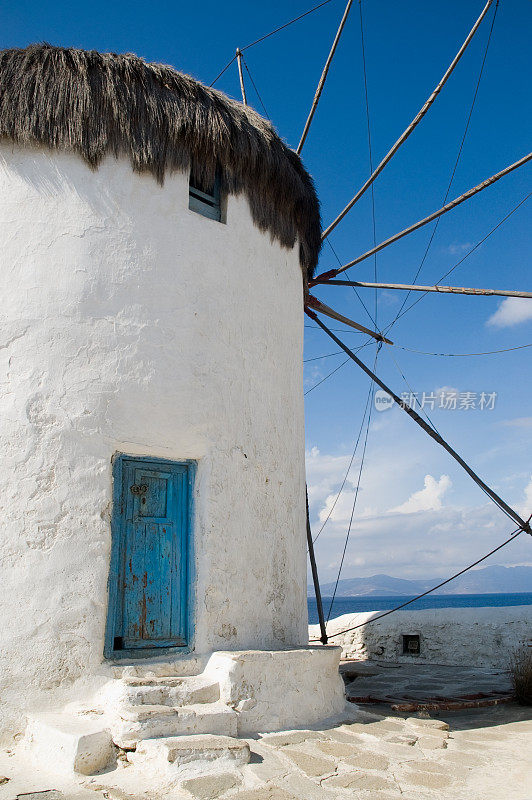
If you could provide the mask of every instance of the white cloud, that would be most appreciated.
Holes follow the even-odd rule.
[[[496,327],[510,327],[532,319],[532,300],[524,298],[515,298],[511,297],[503,300],[494,314],[487,320],[487,324]]]
[[[519,418],[515,418],[510,420],[506,420],[501,423],[505,426],[512,427],[525,428],[532,427],[532,417],[523,417]]]
[[[448,246],[447,251],[452,255],[460,255],[462,254],[473,246],[473,242],[464,242],[462,243],[455,243]]]
[[[522,516],[526,519],[532,512],[532,476],[531,474],[529,483],[526,486],[524,490],[524,502],[521,506],[519,510]]]
[[[454,394],[458,395],[459,391],[458,388],[450,386],[443,386],[435,388],[434,392],[439,398],[441,395]]]
[[[350,455],[342,455],[336,456],[328,454],[322,455],[317,447],[313,447],[311,450],[306,452],[306,461],[307,487],[310,507],[323,502],[323,498],[332,492],[334,487],[339,486],[344,478],[350,459]]]
[[[511,531],[510,523],[492,503],[466,508],[444,507],[438,510],[423,511],[413,514],[383,514],[371,517],[355,517],[342,572],[342,578],[373,575],[382,573],[397,577],[418,579],[446,578],[471,563],[506,539]],[[330,521],[315,545],[320,579],[324,583],[336,578],[346,536],[346,525]],[[485,566],[496,564],[504,565],[531,564],[529,536],[522,536],[486,562]]]
[[[393,292],[386,290],[381,290],[379,296],[379,301],[381,305],[386,306],[392,306],[396,305],[399,301],[398,294],[397,292]]]
[[[404,578],[444,578],[456,572],[502,542],[511,533],[510,521],[490,502],[481,503],[479,491],[460,470],[449,463],[448,456],[397,411],[378,416],[389,420],[389,426],[382,430],[371,430],[358,498],[342,573],[343,578],[383,573]],[[307,452],[307,472],[312,530],[315,535],[320,529],[337,495],[351,457],[352,443],[345,442],[334,455],[314,447]],[[333,512],[315,546],[320,580],[329,583],[336,578],[348,528],[360,465],[360,447],[343,490]],[[532,483],[529,458],[523,455],[523,469],[517,470],[513,446],[504,457],[500,452],[492,469],[499,475],[512,478],[508,498],[512,505],[525,505],[532,513],[532,486],[525,491],[525,486]],[[506,565],[531,564],[530,537],[522,536],[485,563]],[[481,462],[486,441],[478,446],[475,459]],[[453,488],[453,500],[461,505],[450,505],[448,498],[451,480]],[[422,497],[415,510],[410,500],[420,492]],[[501,428],[506,443],[508,429]],[[424,477],[431,474],[428,488]]]
[[[436,511],[442,509],[442,499],[447,490],[451,487],[452,483],[448,475],[442,475],[438,481],[430,474],[425,476],[423,489],[413,493],[406,502],[389,510],[396,513],[407,514],[423,511]]]

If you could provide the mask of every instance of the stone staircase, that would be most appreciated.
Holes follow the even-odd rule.
[[[125,674],[106,683],[90,704],[72,704],[60,713],[34,714],[29,721],[26,738],[27,745],[42,762],[52,758],[59,766],[64,762],[62,771],[92,774],[109,765],[116,757],[116,747],[133,751],[141,741],[152,740],[162,741],[183,737],[207,734],[230,737],[237,736],[238,713],[220,699],[220,686],[217,679],[206,674],[184,676],[151,674],[129,675],[126,667]]]
[[[96,702],[105,713],[114,743],[124,749],[134,749],[139,742],[147,739],[195,734],[212,734],[233,736],[237,734],[237,712],[220,700],[220,686],[218,681],[207,674],[182,677],[173,675],[161,676],[126,676],[105,684]]]
[[[65,773],[93,774],[116,763],[118,748],[129,752],[128,761],[143,763],[154,759],[157,751],[165,764],[177,765],[191,746],[197,760],[202,749],[222,754],[222,761],[231,749],[225,737],[233,738],[266,729],[274,730],[297,726],[340,712],[344,705],[343,684],[338,674],[339,648],[299,649],[280,651],[238,651],[214,653],[204,660],[198,658],[173,662],[155,661],[132,665],[112,665],[110,674],[115,676],[103,685],[91,702],[71,704],[60,712],[30,715],[24,744],[42,763],[53,763],[58,770]],[[223,738],[206,748],[205,736]],[[201,739],[203,743],[177,742],[180,737]],[[301,680],[308,689],[303,695],[300,690]],[[238,759],[246,755],[240,748]]]

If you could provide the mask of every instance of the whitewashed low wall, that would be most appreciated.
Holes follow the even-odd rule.
[[[338,647],[320,647],[267,651],[254,650],[213,653],[204,672],[219,681],[221,701],[238,710],[238,734],[243,735],[310,726],[320,721],[342,713],[345,706],[345,690],[338,668],[341,655]]]
[[[506,669],[511,651],[523,644],[532,642],[532,606],[431,609],[417,611],[401,611],[352,631],[331,639],[329,643],[342,646],[342,658],[375,659],[405,663],[432,663]],[[363,613],[347,614],[330,621],[327,626],[328,636],[367,621],[383,612],[375,611]],[[403,639],[404,635],[420,635],[420,655],[403,655]],[[319,637],[319,627],[313,624],[309,629],[311,640]]]

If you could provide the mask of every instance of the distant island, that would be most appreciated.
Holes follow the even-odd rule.
[[[466,573],[445,586],[437,590],[437,594],[479,594],[502,593],[520,593],[532,591],[532,567],[526,566],[509,567],[491,566]],[[438,583],[442,579],[410,580],[398,578],[383,574],[379,574],[369,577],[340,579],[336,594],[339,597],[374,596],[378,597],[397,596],[414,596],[426,591]],[[334,583],[321,584],[322,596],[331,596],[334,590]],[[311,597],[315,596],[313,586],[309,585],[307,594]]]

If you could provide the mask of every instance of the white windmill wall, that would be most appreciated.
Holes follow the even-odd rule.
[[[302,369],[302,279],[297,250],[287,251],[253,226],[245,197],[228,197],[227,224],[217,223],[188,210],[188,175],[174,173],[161,188],[151,177],[134,174],[126,161],[109,158],[93,173],[74,155],[2,145],[0,149],[0,252],[2,288],[0,355],[1,436],[0,493],[2,505],[0,618],[2,622],[0,682],[5,728],[14,731],[25,709],[42,703],[45,688],[51,706],[68,700],[101,681],[110,549],[111,457],[116,452],[198,461],[193,538],[195,567],[193,643],[196,653],[247,648],[273,649],[307,642],[305,552]]]

